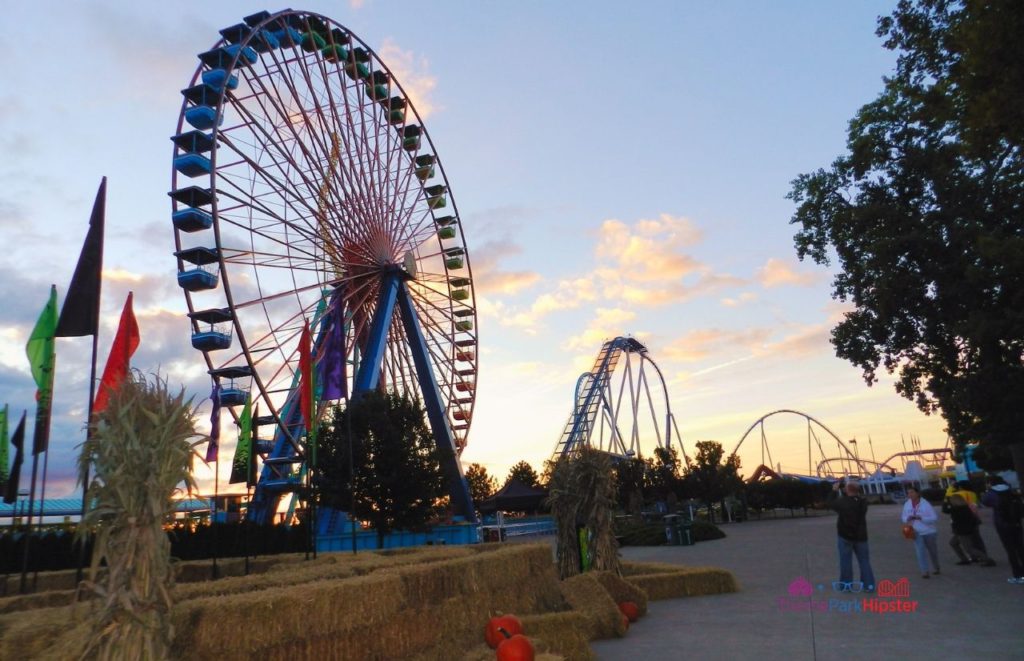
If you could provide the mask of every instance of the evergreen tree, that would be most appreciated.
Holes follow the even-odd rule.
[[[377,533],[379,547],[387,534],[398,529],[420,529],[440,514],[442,499],[447,493],[438,450],[424,419],[424,412],[420,404],[405,397],[390,393],[370,392],[352,402],[348,408],[334,407],[331,423],[321,431],[318,464],[320,471],[318,486],[322,503],[337,509],[353,511],[357,519],[369,521]],[[351,451],[354,467],[355,506],[353,510],[349,475],[349,424],[351,429]]]

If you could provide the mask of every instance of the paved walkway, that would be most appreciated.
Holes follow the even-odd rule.
[[[833,593],[830,582],[838,579],[834,516],[757,521],[723,526],[728,538],[685,547],[625,547],[622,554],[629,560],[720,566],[734,572],[741,586],[740,593],[651,602],[648,615],[633,626],[626,638],[592,642],[592,649],[600,660],[744,659],[800,661],[806,659],[974,659],[983,660],[1024,659],[1024,585],[1007,584],[1011,572],[987,514],[982,531],[990,555],[998,562],[998,567],[957,566],[949,541],[948,518],[940,515],[939,546],[942,574],[924,581],[918,572],[912,543],[901,538],[898,506],[872,506],[868,517],[872,564],[877,580],[909,578],[909,602],[917,601],[916,612],[878,614],[841,608],[863,606],[863,596]],[[790,583],[804,576],[814,588],[812,597],[789,597]],[[824,602],[826,611],[812,611],[806,603]]]

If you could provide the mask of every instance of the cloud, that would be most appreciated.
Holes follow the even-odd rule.
[[[688,219],[661,213],[657,220],[641,219],[631,226],[614,219],[605,220],[599,231],[599,239],[596,251],[598,258],[607,261],[628,280],[639,282],[659,282],[679,279],[705,268],[700,262],[681,250],[699,242],[703,234]]]
[[[658,353],[670,359],[685,362],[696,362],[712,356],[730,353],[759,353],[771,334],[771,330],[767,328],[751,328],[738,331],[731,331],[712,328],[691,331],[672,342]]]
[[[421,119],[425,119],[435,111],[444,109],[436,104],[431,97],[437,82],[436,78],[429,73],[429,61],[424,57],[417,57],[414,52],[401,49],[391,38],[385,38],[379,52],[381,59],[393,73]]]
[[[799,273],[788,263],[776,258],[769,258],[765,264],[758,271],[756,276],[761,285],[767,288],[783,286],[809,286],[820,280],[822,276],[812,273]]]
[[[541,277],[537,272],[523,270],[501,270],[500,263],[506,259],[522,253],[522,247],[510,240],[504,239],[486,242],[473,252],[474,287],[477,294],[514,294],[540,281]]]
[[[720,299],[721,306],[734,308],[756,300],[757,299],[757,295],[751,292],[744,292],[735,297],[728,297]]]
[[[596,308],[596,315],[588,324],[586,329],[580,334],[570,337],[563,345],[564,349],[572,351],[584,351],[591,352],[605,340],[616,337],[629,334],[625,328],[625,324],[634,320],[637,316],[635,312],[619,308],[600,308]]]

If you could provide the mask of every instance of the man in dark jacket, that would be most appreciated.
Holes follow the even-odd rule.
[[[836,588],[842,591],[853,589],[852,555],[856,555],[858,563],[860,578],[865,591],[872,592],[875,588],[875,580],[870,562],[866,519],[867,501],[861,494],[859,484],[854,481],[839,481],[834,487],[829,499],[829,507],[838,513],[837,524],[837,540],[839,556],[840,580]]]
[[[1000,476],[991,476],[989,480],[990,488],[982,497],[983,504],[993,509],[993,520],[997,533],[1008,556],[1012,574],[1008,581],[1013,584],[1024,584],[1024,527],[1021,520],[1024,515],[1024,503],[1019,495],[1014,493]]]

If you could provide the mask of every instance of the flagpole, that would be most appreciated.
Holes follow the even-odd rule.
[[[215,461],[215,491],[211,509],[212,519],[211,523],[212,529],[213,552],[212,575],[213,580],[219,578],[217,561],[218,559],[218,534],[216,517],[217,511],[217,499],[219,495],[219,449]]]
[[[44,454],[43,470],[40,500],[40,512],[38,522],[40,540],[44,532],[43,531],[45,512],[45,494],[48,465],[48,456],[49,454],[48,449]],[[34,563],[33,580],[33,590],[36,589],[38,581],[39,562]]]
[[[91,440],[93,431],[93,409],[95,397],[98,354],[98,332],[92,335],[92,349],[89,385],[89,396],[87,409],[86,448]],[[84,462],[84,472],[82,478],[82,500],[79,526],[83,525],[87,511],[91,462]],[[88,532],[80,534],[78,559],[76,571],[76,586],[82,581],[85,561],[86,549],[88,545]]]
[[[26,530],[25,543],[23,547],[22,570],[20,580],[20,586],[19,590],[21,594],[25,594],[27,590],[27,572],[29,557],[29,551],[32,538],[32,523],[33,505],[37,475],[38,459],[38,454],[33,453],[33,457],[32,474],[26,522]]]

